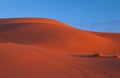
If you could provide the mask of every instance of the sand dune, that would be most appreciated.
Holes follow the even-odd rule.
[[[112,56],[119,57],[119,49],[120,43],[119,39],[120,35],[119,33],[115,34],[111,33],[103,33],[91,32],[77,29],[69,26],[58,21],[45,18],[11,18],[7,19],[0,19],[0,77],[3,78],[118,78],[120,77],[119,73],[120,67],[119,68],[120,63],[120,59],[118,58],[111,58]],[[104,54],[102,55],[105,56],[111,54],[110,58],[95,58],[83,56],[84,57],[82,57],[78,55],[85,54],[89,56],[88,54],[92,55],[96,53]],[[109,65],[108,67],[106,66]]]

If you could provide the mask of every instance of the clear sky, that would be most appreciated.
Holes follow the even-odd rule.
[[[65,23],[72,26],[79,28],[88,30],[101,31],[109,31],[120,32],[120,0],[0,0],[0,17],[3,18],[23,17],[42,17],[54,19]],[[112,23],[112,26],[109,27],[109,25],[110,23],[110,26],[112,21],[116,22],[117,20],[117,25]],[[109,23],[109,24],[107,24],[105,23]],[[102,26],[101,24],[102,22]],[[106,25],[103,25],[104,24]]]

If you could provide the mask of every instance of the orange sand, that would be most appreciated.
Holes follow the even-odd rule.
[[[120,45],[120,34],[118,33],[115,34],[111,33],[105,33],[91,32],[77,29],[73,28],[55,20],[53,20],[45,18],[10,18],[8,19],[0,19],[0,78],[120,78],[119,71],[120,73],[120,59],[118,58],[106,58],[83,56],[81,57],[82,54],[87,55],[89,54],[102,53],[103,56],[107,55],[111,55],[113,56],[117,54],[119,54],[120,50],[119,51]]]

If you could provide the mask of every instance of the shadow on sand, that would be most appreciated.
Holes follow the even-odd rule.
[[[79,57],[94,57],[107,58],[120,58],[120,55],[116,54],[118,55],[108,55],[97,53],[95,54],[93,54],[89,55],[91,54],[85,55],[72,55],[70,56]]]

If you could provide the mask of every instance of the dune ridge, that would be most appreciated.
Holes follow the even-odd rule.
[[[74,28],[67,25],[58,21],[46,18],[8,18],[4,19],[0,19],[0,78],[119,78],[120,66],[119,68],[120,63],[119,56],[120,41],[119,39],[120,35],[119,33],[115,34],[111,33],[100,33],[87,31]],[[98,58],[100,57],[104,57],[106,58]]]
[[[10,19],[7,19],[7,22],[6,21],[3,23],[7,23],[9,24],[2,24],[1,27],[1,31],[4,31],[0,34],[2,35],[7,39],[12,42],[23,44],[33,44],[39,46],[48,47],[56,49],[65,50],[65,49],[73,51],[84,51],[86,48],[86,46],[88,50],[94,51],[98,50],[102,50],[102,49],[106,51],[110,48],[115,46],[116,47],[116,42],[111,40],[111,39],[106,38],[83,30],[79,30],[68,26],[58,22],[55,24],[54,25],[54,20],[50,20],[50,23],[47,23],[46,20],[49,21],[48,19],[31,19],[27,19],[27,18],[23,20],[23,17],[22,19],[20,18],[18,19],[17,17],[17,19],[12,19],[12,22],[15,20],[16,23],[12,23]],[[119,50],[117,48],[114,50],[113,48],[113,52],[114,51]],[[33,22],[37,20],[37,23]],[[19,22],[24,21],[21,23]],[[31,22],[33,20],[32,24]],[[48,38],[50,39],[45,39]],[[17,37],[14,37],[15,36]],[[104,45],[105,44],[107,45]],[[117,45],[118,47],[118,44]]]

